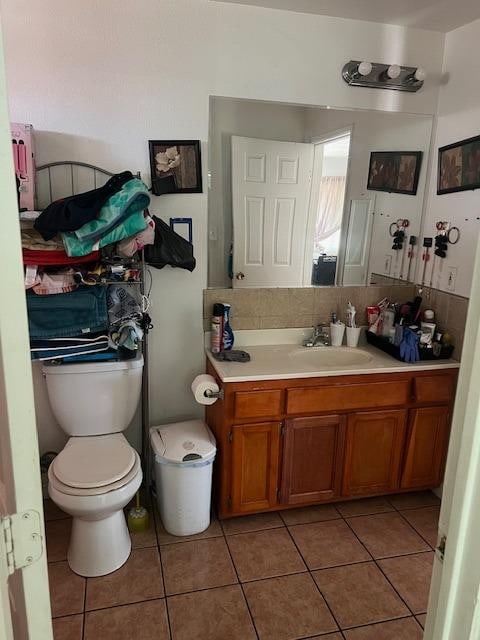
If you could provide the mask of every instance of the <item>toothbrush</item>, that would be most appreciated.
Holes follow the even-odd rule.
[[[348,301],[347,306],[347,326],[352,328],[356,328],[355,318],[356,314],[356,310],[355,308],[350,301]]]

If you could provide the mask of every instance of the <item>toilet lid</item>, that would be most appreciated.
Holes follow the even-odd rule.
[[[65,447],[54,460],[52,464],[54,473],[60,482],[68,486],[83,489],[97,488],[109,485],[120,480],[130,472],[135,462],[135,452],[121,433],[90,437],[71,437]]]

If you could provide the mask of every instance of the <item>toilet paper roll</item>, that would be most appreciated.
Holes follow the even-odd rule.
[[[205,396],[206,391],[219,392],[219,387],[213,376],[206,374],[200,374],[192,381],[191,388],[194,396],[197,403],[204,405],[211,405],[216,402],[217,398],[213,398]]]

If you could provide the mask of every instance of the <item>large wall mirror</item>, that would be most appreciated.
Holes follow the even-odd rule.
[[[210,97],[209,161],[209,287],[297,287],[399,283],[413,280],[421,242],[411,247],[410,237],[418,238],[421,230],[428,157],[432,131],[432,116],[313,107],[217,97]]]

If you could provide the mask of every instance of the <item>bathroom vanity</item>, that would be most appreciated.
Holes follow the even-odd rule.
[[[452,360],[407,364],[399,362],[371,347],[356,349],[324,347],[308,349],[293,344],[248,347],[252,360],[248,363],[218,362],[207,352],[207,371],[215,377],[224,396],[206,410],[206,419],[217,440],[218,451],[215,484],[217,508],[221,518],[239,515],[405,491],[434,488],[440,485],[443,477],[459,363]]]

